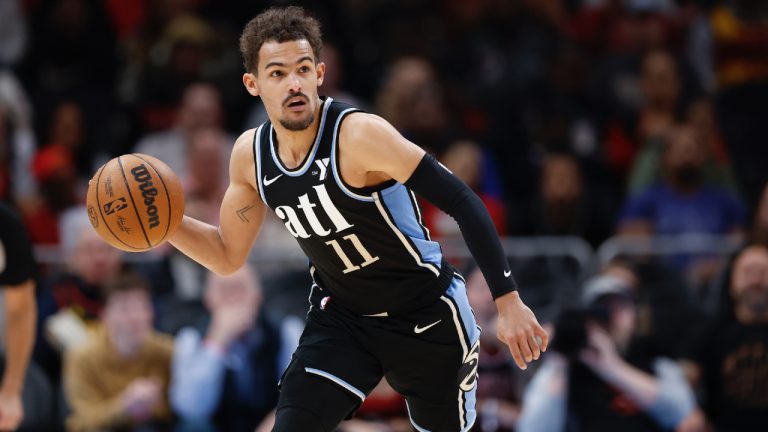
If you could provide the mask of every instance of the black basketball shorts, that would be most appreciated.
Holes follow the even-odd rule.
[[[319,286],[314,286],[310,298],[311,305],[306,326],[291,362],[282,379],[278,411],[287,407],[300,407],[322,421],[316,431],[331,431],[341,419],[350,418],[383,376],[396,391],[405,396],[410,419],[416,431],[445,432],[469,431],[476,418],[475,403],[480,331],[468,301],[463,279],[457,275],[445,293],[433,304],[417,311],[395,316],[358,316],[339,306]],[[324,397],[317,389],[338,389],[347,394],[344,398]],[[334,387],[312,385],[322,379]]]

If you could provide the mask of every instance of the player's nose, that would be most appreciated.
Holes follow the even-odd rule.
[[[289,82],[288,80],[289,88],[289,92],[292,93],[297,93],[301,92],[301,83],[297,75],[293,74],[292,73],[289,77]]]

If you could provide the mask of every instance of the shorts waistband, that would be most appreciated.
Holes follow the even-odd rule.
[[[364,317],[380,317],[382,318],[406,314],[421,309],[430,305],[439,300],[440,296],[444,294],[451,284],[454,276],[464,280],[449,263],[443,259],[441,263],[441,268],[440,275],[428,285],[414,288],[419,290],[419,294],[416,296],[384,310],[375,311],[359,311],[355,308],[347,304],[332,293],[327,289],[317,286],[313,290],[310,296],[310,304],[321,309],[331,308],[336,309],[346,314]]]

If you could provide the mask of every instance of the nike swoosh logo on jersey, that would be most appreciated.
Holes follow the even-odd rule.
[[[504,271],[504,277],[509,277],[511,274],[511,270],[506,270],[508,271]]]
[[[422,327],[420,328],[417,324],[414,328],[414,332],[417,334],[419,334],[425,331],[441,322],[441,320],[439,320],[435,322],[424,327]]]
[[[273,183],[281,177],[283,176],[283,174],[279,174],[279,175],[271,179],[267,179],[267,178],[265,175],[263,181],[264,186],[268,186]]]

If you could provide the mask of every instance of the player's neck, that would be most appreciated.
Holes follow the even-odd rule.
[[[290,161],[294,161],[301,162],[315,140],[319,125],[321,113],[321,107],[322,101],[317,102],[312,122],[306,129],[299,131],[295,131],[287,129],[278,121],[272,123],[277,137],[278,147],[278,152],[284,163],[290,164]]]

